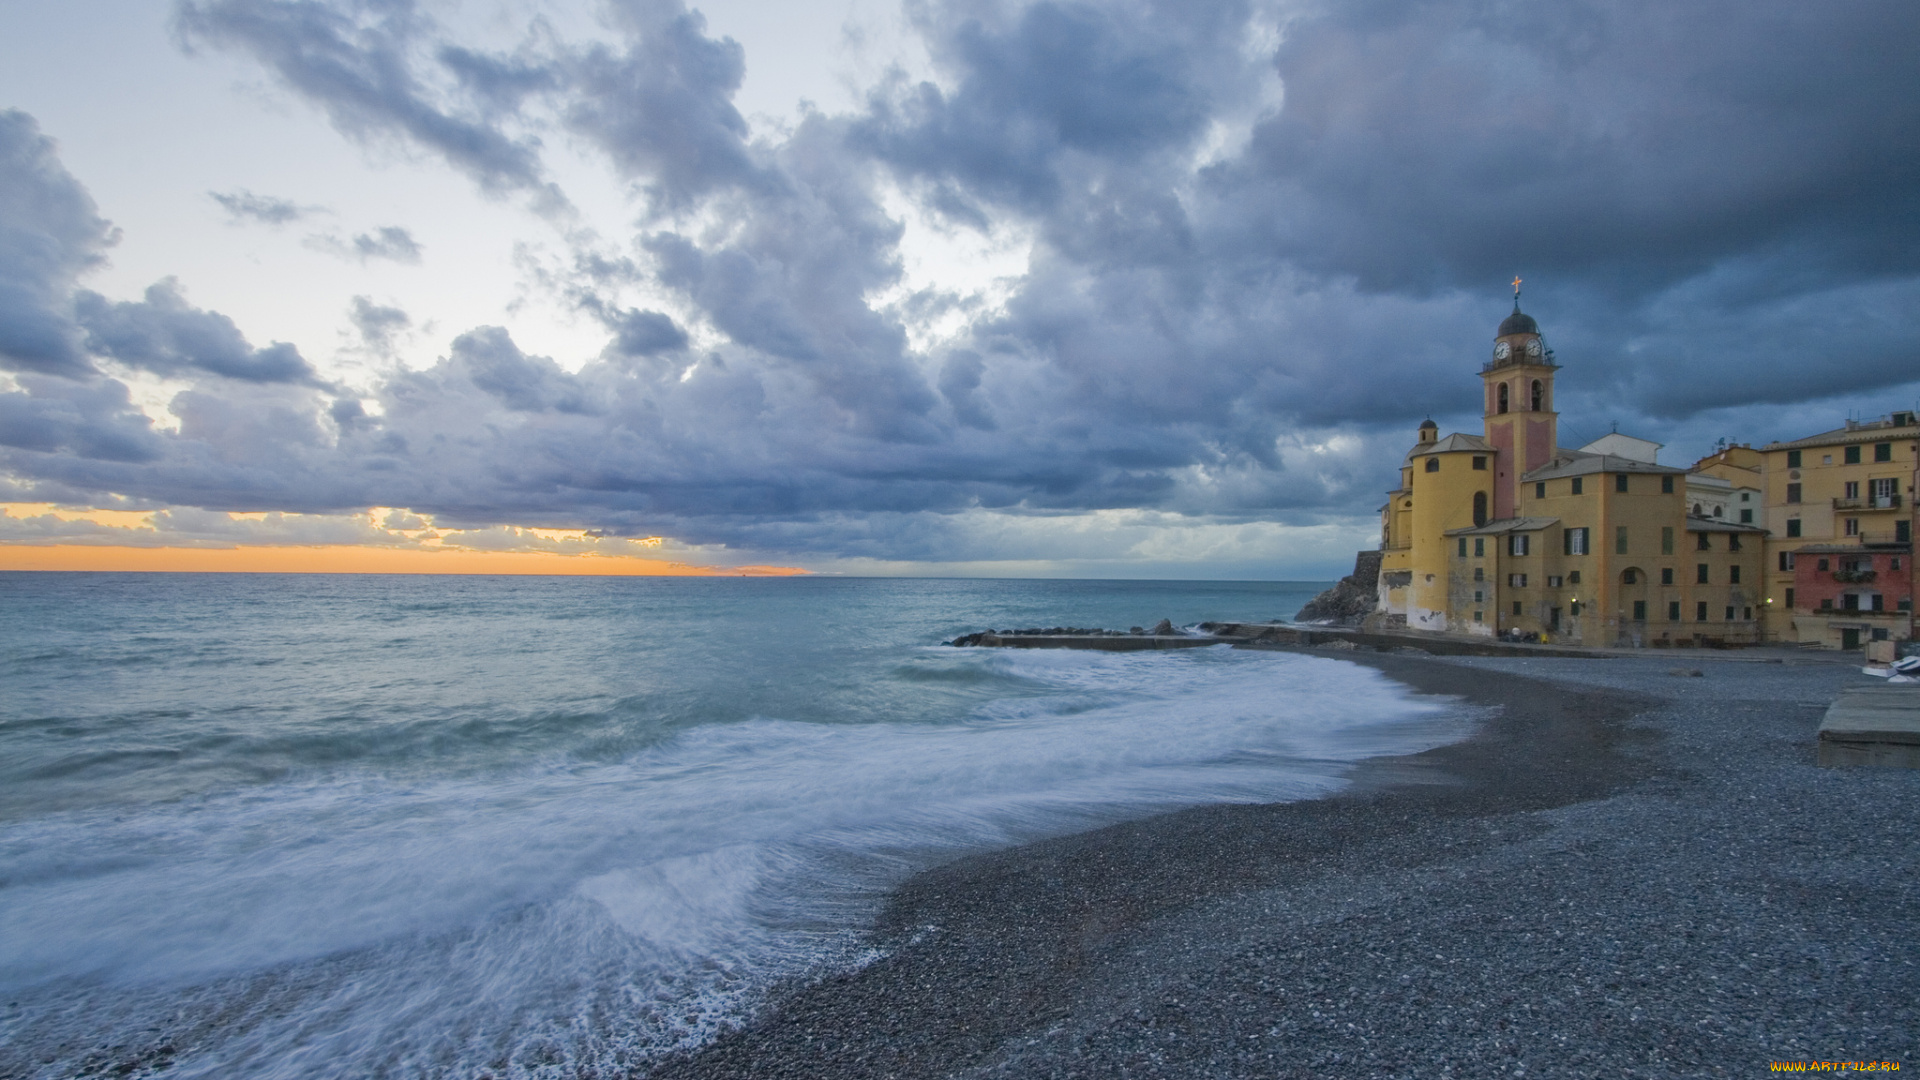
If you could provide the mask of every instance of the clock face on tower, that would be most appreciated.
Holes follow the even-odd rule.
[[[1542,346],[1538,339],[1527,342],[1526,351],[1527,355],[1532,358],[1538,358],[1542,352]]]
[[[1494,348],[1494,356],[1496,360],[1506,360],[1511,354],[1511,348],[1509,343],[1505,341],[1499,341]]]

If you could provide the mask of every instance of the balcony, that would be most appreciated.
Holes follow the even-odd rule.
[[[1832,499],[1833,510],[1837,512],[1869,512],[1899,510],[1902,504],[1902,496],[1897,493],[1875,497],[1837,498]]]
[[[1843,583],[1868,583],[1877,580],[1877,572],[1872,570],[1842,569],[1837,569],[1831,572],[1831,576],[1835,581]]]

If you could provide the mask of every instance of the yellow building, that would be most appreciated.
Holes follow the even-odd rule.
[[[1553,384],[1559,368],[1534,319],[1520,312],[1517,293],[1514,311],[1498,328],[1490,361],[1483,365],[1483,433],[1441,436],[1431,420],[1422,425],[1382,513],[1382,570],[1374,626],[1453,634],[1508,635],[1598,645],[1745,643],[1760,640],[1764,605],[1764,527],[1689,513],[1685,470],[1657,464],[1658,444],[1615,434],[1576,449],[1559,448]]]
[[[1912,545],[1916,468],[1920,466],[1920,423],[1914,412],[1896,412],[1875,421],[1851,421],[1843,428],[1802,439],[1770,444],[1756,451],[1770,537],[1767,565],[1768,637],[1835,648],[1852,648],[1871,640],[1912,638]]]

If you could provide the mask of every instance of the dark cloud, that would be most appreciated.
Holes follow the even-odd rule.
[[[318,383],[316,374],[293,345],[277,342],[255,350],[228,316],[194,307],[185,300],[176,281],[168,279],[147,288],[143,302],[112,302],[92,291],[82,291],[74,298],[79,322],[85,328],[87,351],[157,375],[174,376],[202,372],[244,381]]]
[[[363,346],[374,353],[387,355],[391,353],[395,337],[412,327],[412,321],[407,312],[400,308],[376,304],[367,296],[354,296],[347,316],[362,340]]]
[[[92,369],[79,347],[79,334],[72,321],[69,295],[79,274],[103,262],[105,249],[117,240],[117,231],[98,215],[93,199],[59,162],[53,142],[41,134],[33,118],[16,110],[0,111],[0,369],[84,376]]]
[[[610,321],[616,332],[613,347],[621,354],[627,356],[648,356],[685,349],[689,342],[688,334],[668,316],[652,310],[632,310],[617,312]]]
[[[356,234],[351,241],[351,249],[360,259],[385,259],[408,264],[416,264],[420,262],[423,250],[407,229],[395,226],[379,227],[373,234]]]
[[[624,173],[650,192],[657,208],[680,208],[720,186],[777,184],[776,178],[753,163],[746,146],[747,126],[731,101],[745,74],[744,52],[733,39],[712,40],[704,35],[705,17],[674,0],[618,0],[611,5],[627,37],[623,48],[596,46],[576,52],[566,64],[570,92],[563,113],[569,125],[598,144]]]
[[[204,0],[181,8],[189,38],[248,51],[353,136],[409,139],[498,191],[545,191],[536,129],[565,130],[602,152],[645,201],[633,236],[584,240],[539,281],[608,331],[599,357],[530,356],[500,327],[470,329],[432,367],[393,375],[356,399],[316,385],[297,354],[250,349],[231,324],[164,291],[132,305],[79,294],[91,347],[126,364],[198,380],[172,404],[178,431],[145,428],[107,381],[39,380],[7,399],[5,469],[13,481],[198,506],[314,511],[404,505],[456,524],[541,523],[825,555],[966,560],[1068,551],[1066,524],[1097,510],[1248,527],[1263,521],[1364,527],[1422,416],[1476,428],[1478,372],[1516,272],[1563,365],[1559,398],[1570,443],[1620,428],[1660,439],[1680,461],[1724,435],[1755,441],[1822,430],[1847,412],[1910,406],[1920,391],[1920,70],[1910,60],[1920,12],[1889,0],[1828,4],[1373,0],[1269,14],[1242,2],[920,3],[909,8],[939,79],[884,81],[853,115],[804,114],[790,131],[755,141],[731,102],[752,59],[675,0],[613,4],[612,40],[580,46],[545,37],[510,55],[469,50],[406,4]],[[22,190],[67,192],[70,227],[43,261],[0,264],[0,282],[36,282],[25,306],[58,330],[73,278],[105,241],[101,223],[41,140]],[[899,197],[924,216],[911,226],[1032,248],[1028,259],[988,297],[910,280]],[[361,297],[349,315],[367,348],[384,349],[411,320]]]
[[[300,220],[316,213],[325,213],[325,208],[301,205],[285,199],[258,195],[243,189],[228,193],[208,192],[209,196],[226,210],[235,224],[250,221],[271,225],[279,225]]]
[[[411,0],[337,6],[314,0],[181,0],[175,19],[184,40],[238,48],[253,55],[291,88],[324,109],[336,128],[357,140],[394,135],[438,154],[492,192],[528,192],[542,205],[557,210],[565,201],[544,176],[535,140],[513,137],[484,115],[463,115],[447,104],[417,72],[419,40],[433,29]]]

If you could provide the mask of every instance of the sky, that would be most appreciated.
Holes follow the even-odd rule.
[[[1557,359],[1563,445],[1619,430],[1663,442],[1662,462],[1685,465],[1724,439],[1763,444],[1920,403],[1920,7],[1904,2],[1402,0],[1064,3],[975,0],[0,0],[0,567],[293,568],[596,566],[655,571],[1285,579],[1335,577],[1378,538],[1377,510],[1421,419],[1477,432],[1478,374],[1517,277]]]

